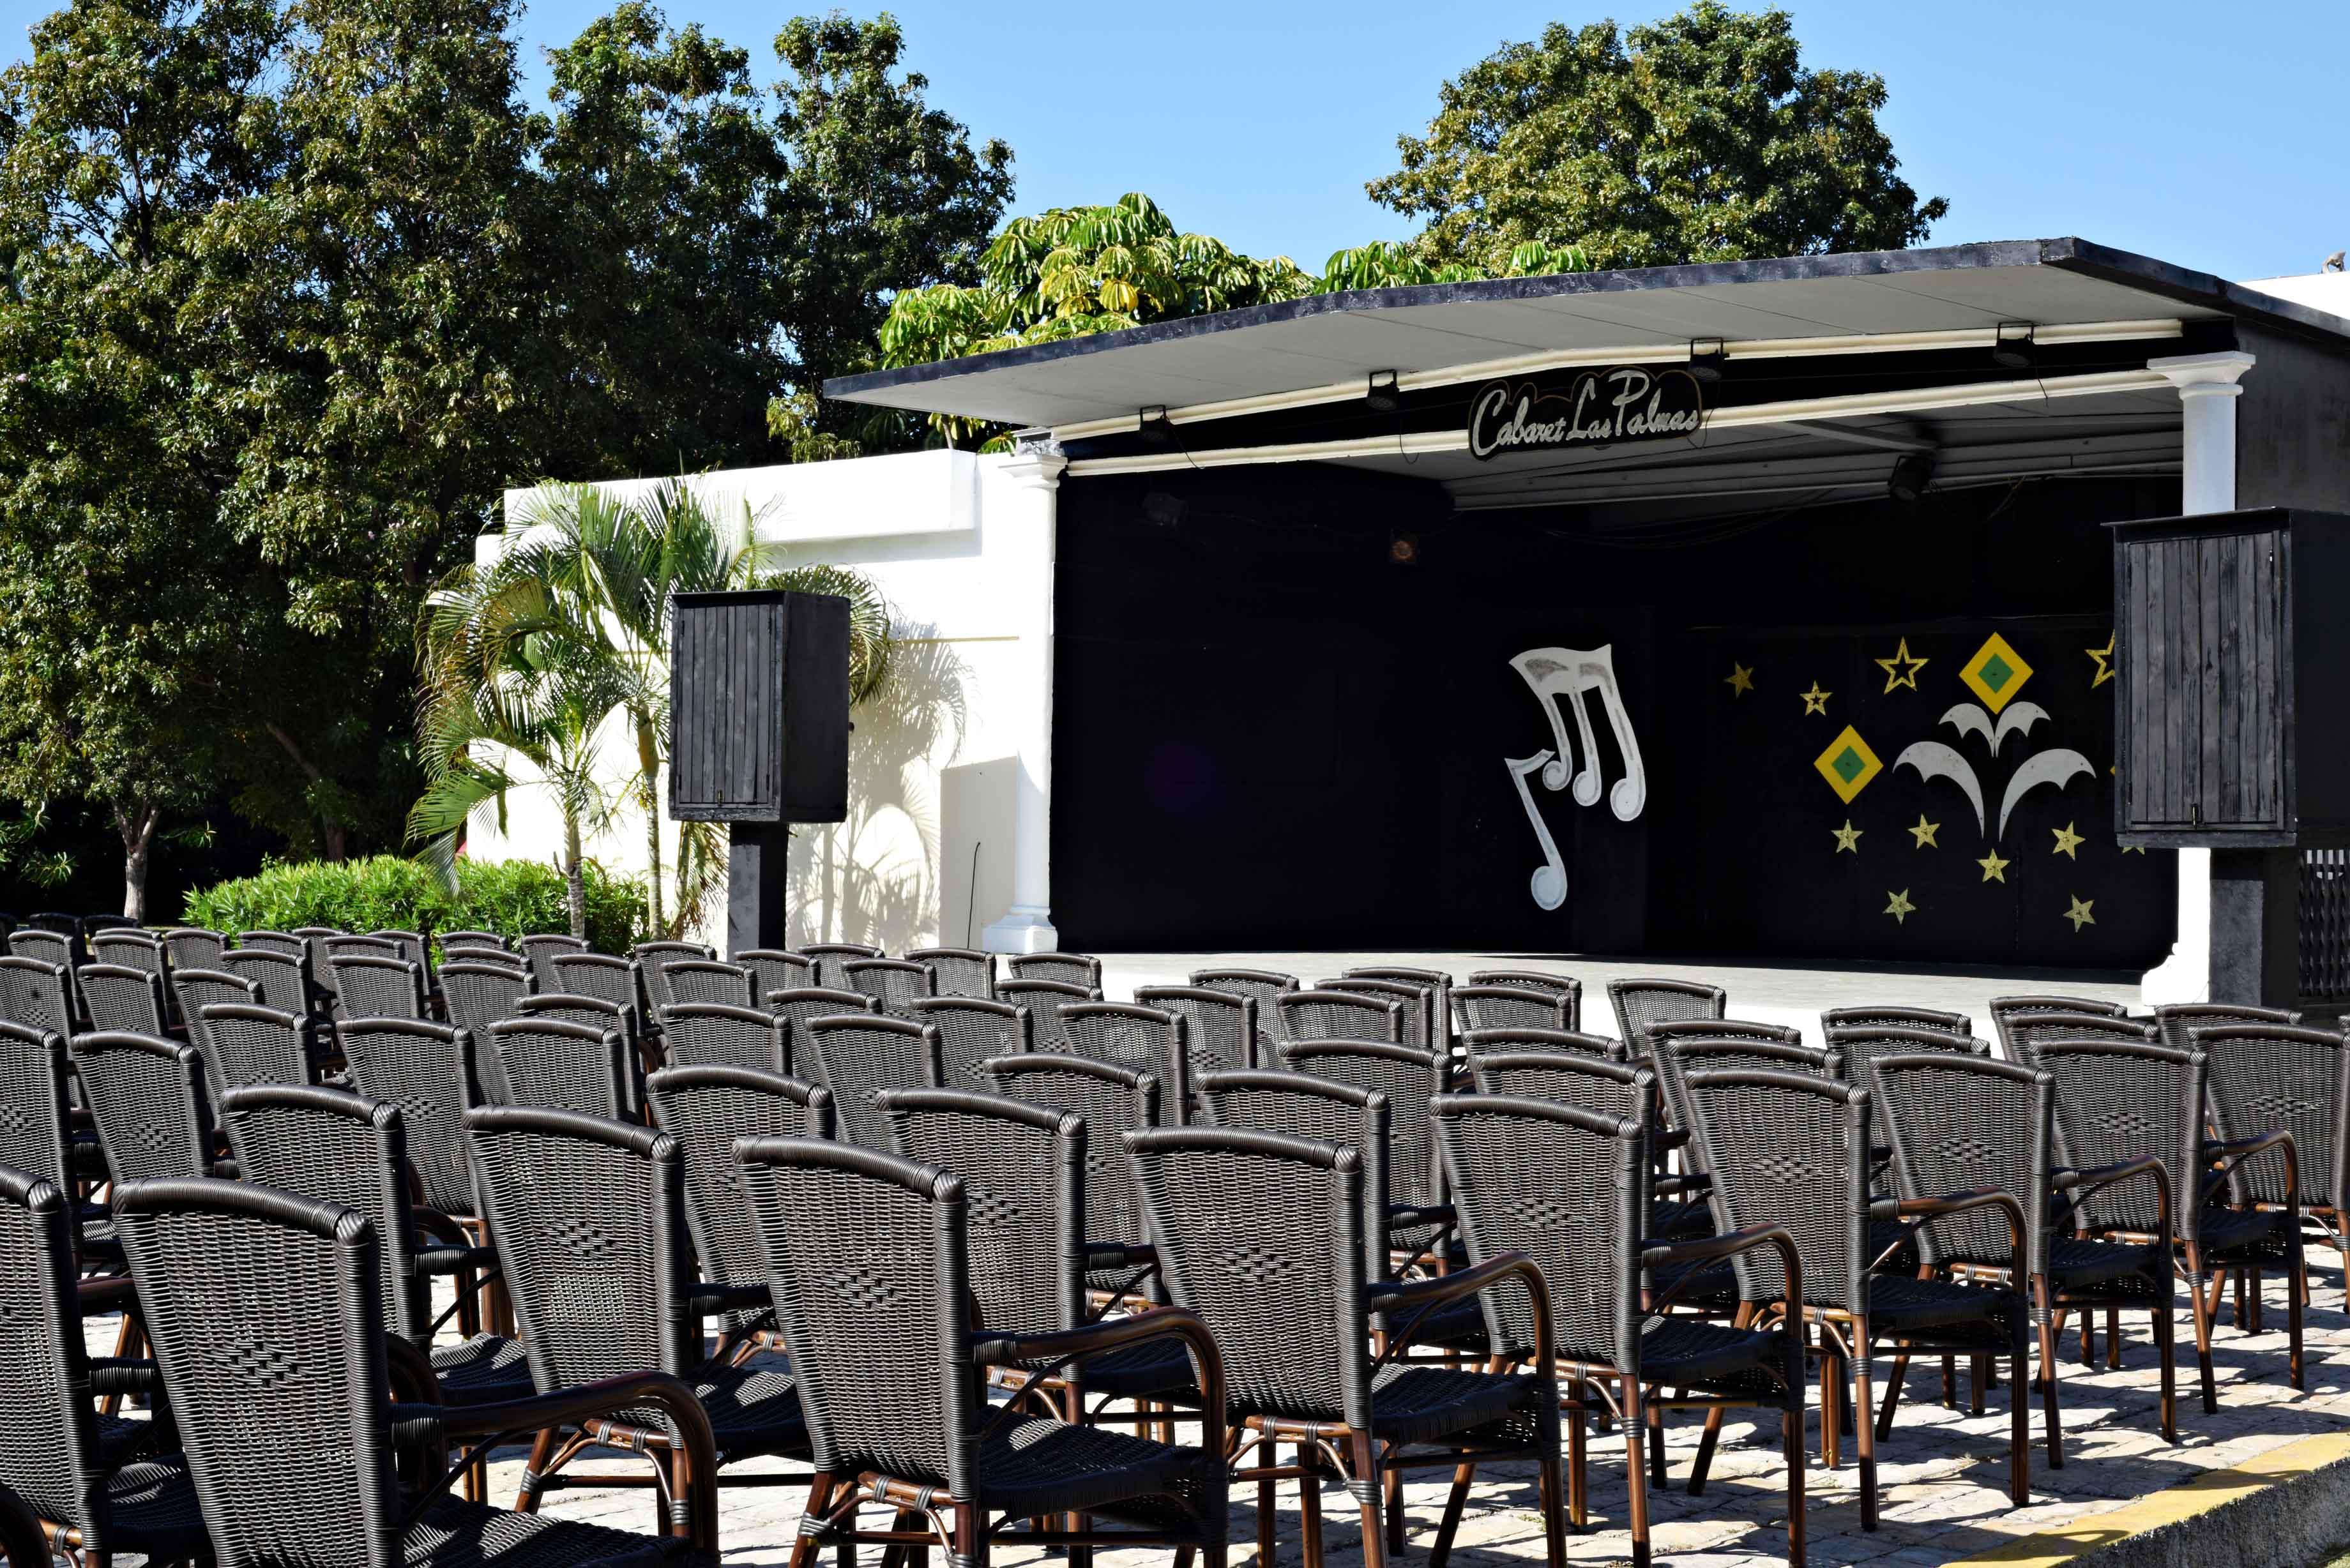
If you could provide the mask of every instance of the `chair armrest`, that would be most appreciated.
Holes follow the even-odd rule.
[[[2071,1195],[2064,1207],[2067,1213],[2096,1192],[2115,1185],[2148,1175],[2156,1184],[2161,1224],[2167,1232],[2173,1225],[2173,1197],[2168,1167],[2156,1156],[2143,1156],[2095,1168],[2061,1169],[2053,1173],[2050,1183],[2053,1192]]]
[[[2206,1140],[2200,1147],[2203,1158],[2217,1163],[2206,1184],[2206,1191],[2214,1187],[2239,1165],[2270,1149],[2281,1149],[2286,1175],[2287,1201],[2297,1206],[2299,1193],[2298,1147],[2290,1130],[2277,1129],[2260,1135],[2226,1142]]]
[[[1227,1393],[1220,1350],[1203,1320],[1187,1309],[1159,1305],[1125,1317],[1103,1319],[1079,1328],[1026,1335],[998,1334],[978,1336],[973,1345],[973,1364],[983,1367],[1046,1363],[1027,1380],[1029,1384],[1076,1361],[1116,1348],[1164,1337],[1180,1338],[1191,1360],[1201,1399],[1201,1448],[1210,1454],[1223,1455],[1226,1446]],[[991,1431],[1022,1404],[1017,1392],[990,1424]]]
[[[133,1280],[127,1274],[83,1280],[77,1284],[79,1310],[82,1316],[105,1315],[120,1312],[136,1312],[139,1304]]]
[[[698,1282],[688,1289],[687,1303],[689,1311],[697,1316],[709,1317],[733,1312],[763,1310],[772,1307],[773,1300],[769,1288],[764,1282],[754,1284],[726,1284],[712,1282]]]
[[[1387,1222],[1389,1232],[1428,1225],[1449,1227],[1457,1222],[1457,1213],[1453,1206],[1447,1204],[1408,1205],[1389,1204],[1387,1213]]]
[[[1089,1242],[1085,1244],[1084,1266],[1089,1271],[1150,1265],[1155,1266],[1158,1261],[1156,1249],[1147,1244]]]
[[[91,1392],[101,1395],[153,1393],[162,1386],[158,1367],[151,1359],[90,1357],[88,1362]]]
[[[1710,1193],[1712,1187],[1712,1178],[1709,1172],[1690,1172],[1658,1178],[1652,1184],[1652,1195],[1693,1194]]]
[[[1680,1147],[1690,1141],[1690,1135],[1688,1128],[1674,1127],[1658,1129],[1651,1136],[1651,1147],[1657,1149],[1667,1150]]]
[[[1410,1342],[1413,1330],[1437,1307],[1479,1293],[1504,1281],[1515,1280],[1526,1290],[1532,1306],[1538,1345],[1539,1376],[1551,1381],[1553,1351],[1548,1292],[1538,1267],[1522,1251],[1499,1254],[1467,1269],[1413,1282],[1378,1281],[1366,1286],[1366,1303],[1372,1314],[1384,1314],[1390,1322],[1409,1314],[1402,1328],[1390,1334],[1379,1365],[1385,1365]]]
[[[1918,1220],[1904,1234],[1903,1241],[1933,1219],[1988,1208],[2002,1210],[2011,1227],[2012,1272],[2021,1280],[2024,1268],[2027,1221],[2020,1204],[2011,1195],[1996,1190],[1979,1190],[1933,1198],[1879,1199],[1868,1205],[1870,1218]],[[1899,1245],[1898,1241],[1869,1264],[1872,1269],[1881,1264]]]
[[[1735,1257],[1768,1245],[1778,1253],[1788,1303],[1803,1302],[1801,1262],[1791,1235],[1783,1226],[1765,1223],[1722,1234],[1644,1249],[1639,1262],[1645,1270],[1681,1263],[1699,1263]],[[1651,1312],[1660,1310],[1694,1278],[1694,1272],[1649,1304]]]

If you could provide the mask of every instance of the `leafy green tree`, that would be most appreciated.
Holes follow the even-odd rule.
[[[1602,267],[1627,267],[1909,246],[1948,211],[1943,198],[1922,201],[1899,174],[1890,140],[1876,119],[1887,94],[1877,74],[1805,67],[1787,11],[1731,12],[1716,0],[1700,0],[1673,16],[1623,31],[1612,20],[1575,28],[1554,23],[1536,42],[1511,44],[1442,86],[1440,110],[1424,135],[1400,137],[1401,168],[1367,187],[1382,206],[1428,221],[1416,247],[1431,265],[1461,263],[1496,269],[1520,244],[1575,242]]]
[[[1336,252],[1326,260],[1323,275],[1313,282],[1312,292],[1318,293],[1437,283],[1466,282],[1491,276],[1523,277],[1589,270],[1591,265],[1586,253],[1577,245],[1552,245],[1534,240],[1513,246],[1498,269],[1492,271],[1456,261],[1433,265],[1407,242],[1380,241]]]

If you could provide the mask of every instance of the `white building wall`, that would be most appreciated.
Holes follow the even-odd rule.
[[[1033,671],[1049,632],[1049,578],[1034,572],[1034,496],[1008,472],[1019,460],[950,451],[715,472],[689,481],[730,513],[747,503],[773,567],[827,563],[858,570],[889,598],[898,649],[884,689],[852,711],[847,820],[796,828],[791,857],[790,940],[865,940],[893,953],[925,945],[981,946],[981,932],[1010,909],[1020,748],[1037,700]],[[470,830],[468,853],[487,857],[558,857],[560,820],[540,790],[513,795],[503,832],[485,810]],[[630,805],[588,843],[588,855],[609,869],[640,875],[648,860],[643,816]],[[605,744],[615,792],[629,778],[629,745],[617,729]],[[723,889],[709,908],[699,939],[724,946]],[[674,826],[664,823],[664,860],[673,857]],[[639,480],[611,486],[626,492],[658,483]],[[507,493],[509,511],[526,491]]]

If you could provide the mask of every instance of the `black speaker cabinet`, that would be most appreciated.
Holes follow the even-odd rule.
[[[847,814],[849,603],[839,597],[773,590],[677,595],[672,613],[670,807],[673,819],[741,824],[824,823],[843,821]]]
[[[2341,609],[2350,590],[2350,516],[2303,510],[2266,509],[2115,524],[2117,833],[2122,844],[2163,847],[2263,848],[2340,846],[2350,843],[2350,729],[2337,718],[2350,689],[2350,618]]]

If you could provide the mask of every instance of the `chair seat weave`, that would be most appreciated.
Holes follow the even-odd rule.
[[[139,1552],[151,1562],[210,1557],[211,1544],[202,1517],[199,1501],[183,1458],[176,1453],[126,1465],[107,1479],[110,1521],[107,1534],[111,1551]],[[110,1428],[100,1441],[118,1440]]]
[[[462,1406],[526,1397],[535,1392],[525,1350],[520,1341],[483,1334],[460,1344],[434,1346],[431,1353],[432,1365],[447,1403]]]
[[[2292,1216],[2281,1210],[2238,1210],[2214,1207],[2204,1210],[2199,1242],[2203,1263],[2240,1262],[2285,1263],[2292,1258]]]
[[[1117,1513],[1120,1503],[1194,1491],[1206,1484],[1208,1468],[1222,1461],[1194,1448],[1162,1444],[1102,1428],[1073,1426],[1039,1417],[1012,1421],[981,1445],[975,1460],[981,1505],[1018,1518],[1059,1511]]]
[[[1786,1365],[1785,1335],[1776,1331],[1740,1330],[1687,1316],[1652,1316],[1642,1324],[1639,1366],[1643,1379],[1729,1395],[1776,1395],[1782,1387],[1779,1370]]]
[[[1500,1422],[1545,1397],[1533,1377],[1455,1370],[1430,1365],[1389,1364],[1374,1379],[1371,1406],[1373,1432],[1382,1440],[1411,1443],[1430,1441]]]
[[[408,1532],[400,1545],[405,1568],[575,1568],[594,1563],[626,1568],[688,1560],[691,1542],[681,1537],[661,1538],[501,1510],[445,1496],[437,1501]]]
[[[1173,1396],[1180,1402],[1197,1405],[1197,1395],[1192,1366],[1182,1342],[1171,1338],[1143,1341],[1080,1362],[1078,1372],[1087,1397],[1109,1396],[1120,1398],[1163,1397]]]
[[[2158,1250],[2158,1244],[2129,1244],[2062,1236],[2051,1241],[2047,1267],[2053,1283],[2059,1293],[2108,1284],[2135,1276],[2144,1278],[2149,1270],[2149,1259]]]
[[[704,1366],[691,1381],[711,1420],[722,1464],[753,1455],[806,1454],[808,1441],[795,1381],[781,1358],[759,1357],[741,1366]]]
[[[1969,1326],[1979,1326],[2003,1345],[2006,1331],[1989,1319],[2022,1311],[2022,1298],[2014,1293],[1891,1274],[1868,1276],[1869,1319],[1872,1332],[1888,1337],[1901,1337],[1916,1332]]]

